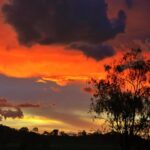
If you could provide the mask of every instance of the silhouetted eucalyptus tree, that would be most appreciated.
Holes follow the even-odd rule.
[[[130,144],[129,139],[137,135],[143,136],[145,133],[150,134],[150,60],[148,60],[142,55],[142,51],[139,49],[133,49],[128,52],[116,63],[116,62],[111,65],[105,65],[106,79],[102,79],[98,81],[96,80],[92,79],[91,83],[92,87],[95,91],[91,99],[92,100],[90,110],[95,113],[97,117],[101,117],[105,118],[108,122],[112,130],[121,134],[124,135],[123,149],[128,150],[130,149]]]

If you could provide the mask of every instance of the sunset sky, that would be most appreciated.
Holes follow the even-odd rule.
[[[99,129],[101,122],[92,120],[92,115],[88,113],[90,102],[90,90],[87,82],[92,78],[102,78],[105,76],[103,66],[118,58],[131,47],[139,47],[144,50],[145,56],[150,57],[150,21],[149,17],[150,11],[150,0],[0,0],[0,119],[2,124],[17,128],[25,126],[31,128],[38,127],[42,133],[45,130],[50,131],[53,129],[58,129],[68,131],[77,131],[85,129],[89,131]]]

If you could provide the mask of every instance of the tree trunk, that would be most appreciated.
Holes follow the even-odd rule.
[[[125,134],[122,134],[121,139],[121,150],[130,150],[131,148],[131,144],[130,137],[127,133],[123,133]]]

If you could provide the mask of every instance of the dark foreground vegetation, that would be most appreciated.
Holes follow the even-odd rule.
[[[120,145],[121,141],[121,135],[120,135],[116,133],[108,133],[103,135],[96,132],[92,134],[85,134],[83,131],[83,134],[75,135],[74,136],[68,135],[64,133],[59,135],[58,135],[56,131],[56,134],[52,134],[48,133],[40,134],[34,132],[30,132],[22,129],[20,130],[13,129],[6,126],[0,125],[0,150],[119,150],[121,149]],[[134,137],[133,142],[133,150],[150,150],[150,141],[148,140],[141,139],[140,137]]]

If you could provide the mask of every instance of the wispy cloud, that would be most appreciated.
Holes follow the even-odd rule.
[[[24,103],[22,104],[14,104],[7,100],[8,99],[2,98],[0,100],[0,117],[1,121],[4,117],[4,119],[11,118],[15,119],[16,118],[22,118],[24,117],[23,110],[22,112],[21,108],[36,108],[41,106],[37,104]]]

